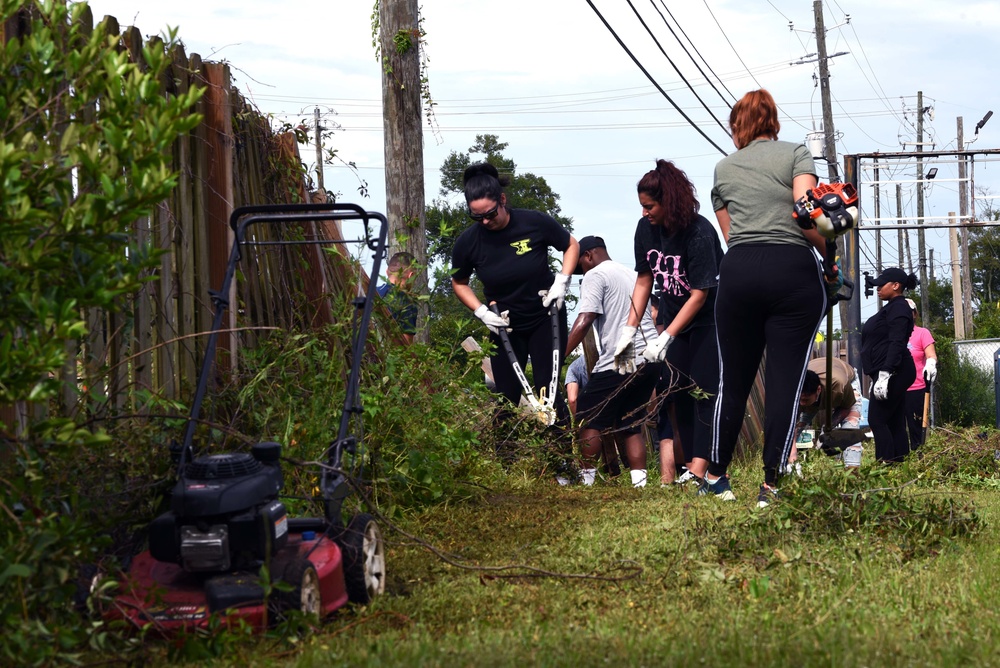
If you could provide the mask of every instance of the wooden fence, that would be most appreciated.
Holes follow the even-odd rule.
[[[238,206],[325,201],[325,193],[310,193],[294,133],[275,134],[268,119],[247,101],[233,85],[227,63],[204,62],[199,54],[187,55],[180,45],[171,51],[172,68],[164,82],[167,95],[178,94],[195,85],[206,90],[195,110],[204,116],[202,124],[176,141],[171,153],[172,167],[179,175],[178,187],[148,217],[135,221],[130,231],[130,248],[150,246],[166,251],[152,279],[113,312],[95,311],[85,314],[91,334],[63,370],[64,388],[60,412],[79,410],[79,389],[88,390],[87,410],[97,416],[142,411],[141,397],[149,393],[167,400],[190,398],[214,311],[208,292],[221,286],[233,238],[229,217]],[[367,287],[367,277],[344,253],[331,253],[316,245],[276,246],[267,253],[247,258],[240,269],[258,280],[236,282],[225,328],[232,331],[219,339],[220,359],[236,359],[227,353],[252,340],[253,331],[235,332],[235,312],[241,310],[241,325],[271,327],[326,324],[333,318],[329,299],[336,294],[356,294]],[[157,37],[145,42],[135,25],[121,30],[115,17],[107,17],[95,28],[88,9],[89,28],[117,35],[134,62],[141,62],[143,47],[165,48]],[[338,239],[341,231],[335,221],[324,221],[287,232],[301,238]],[[32,414],[46,408],[22,404],[0,409],[0,419],[16,430]],[[29,23],[12,16],[3,23],[3,42],[22,36]],[[271,227],[253,231],[256,240],[278,233]]]

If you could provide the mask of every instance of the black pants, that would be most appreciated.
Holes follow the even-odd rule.
[[[909,442],[906,429],[906,400],[907,388],[915,381],[916,372],[911,355],[904,354],[900,366],[890,378],[888,385],[887,398],[881,401],[870,395],[868,419],[874,437],[876,459],[885,462],[901,462],[909,451]],[[875,372],[871,379],[877,380],[879,374]]]
[[[668,349],[660,387],[670,387],[670,400],[674,402],[678,433],[686,462],[694,457],[710,459],[712,427],[719,381],[719,365],[717,336],[714,323],[706,326],[694,327],[678,335]]]
[[[794,441],[800,393],[814,338],[828,306],[819,260],[810,248],[785,244],[742,244],[729,249],[722,261],[716,305],[716,320],[720,361],[720,384],[715,416],[715,428],[709,470],[712,475],[723,475],[730,464],[745,417],[749,395],[763,355],[766,350],[764,439],[763,460],[766,483],[776,484],[779,471],[786,463]]]
[[[540,397],[542,387],[547,392],[552,379],[553,367],[553,341],[551,319],[547,316],[539,325],[530,330],[509,332],[508,336],[515,356],[522,370],[526,372],[527,361],[530,356],[532,364],[532,380],[535,396]],[[491,332],[490,339],[496,348],[496,352],[491,358],[491,362],[496,391],[508,399],[513,405],[517,406],[523,391],[499,336]],[[567,318],[565,308],[559,311],[559,332],[558,353],[560,370],[564,359],[564,352],[568,335]],[[557,383],[557,389],[555,406],[559,424],[568,426],[568,413],[563,392]]]
[[[923,409],[926,392],[925,388],[917,390],[910,390],[906,391],[905,404],[906,424],[909,435],[909,448],[911,451],[915,450],[924,443],[925,435],[925,430],[923,427]]]

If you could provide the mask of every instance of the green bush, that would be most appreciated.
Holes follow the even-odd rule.
[[[478,433],[492,420],[495,405],[483,386],[479,359],[467,356],[456,339],[433,346],[398,346],[371,333],[370,346],[361,366],[361,419],[352,419],[348,432],[359,439],[358,454],[344,462],[364,477],[368,494],[383,513],[461,497],[473,489],[466,483],[490,465],[481,456]],[[283,443],[285,456],[294,461],[307,462],[323,459],[326,448],[336,439],[340,425],[347,374],[349,370],[350,304],[344,304],[345,315],[321,332],[284,334],[260,341],[256,349],[245,349],[240,374],[221,395],[210,399],[211,422],[226,424],[246,441],[273,440]],[[286,467],[286,495],[310,496],[313,492],[319,471],[314,468]],[[200,440],[205,443],[212,441],[212,428],[199,427]],[[376,312],[376,332],[392,323],[382,322],[383,314]],[[210,447],[232,449],[232,442]]]
[[[935,387],[938,423],[967,427],[977,425],[994,425],[996,420],[996,400],[993,373],[964,360],[959,357],[951,340],[939,339],[935,346],[938,357],[938,366],[939,372]]]
[[[189,111],[202,92],[196,88],[181,96],[165,97],[160,85],[170,61],[173,38],[143,52],[144,63],[134,63],[101,26],[90,32],[83,20],[87,3],[34,2],[27,0],[0,0],[0,14],[13,26],[15,16],[31,23],[25,38],[12,37],[0,51],[0,189],[0,290],[0,403],[24,402],[34,415],[55,415],[32,421],[16,432],[5,430],[0,457],[0,615],[0,664],[32,665],[72,659],[86,646],[101,646],[109,639],[102,623],[86,624],[73,609],[79,563],[93,561],[106,542],[98,511],[83,497],[106,484],[97,472],[87,469],[84,456],[108,445],[108,436],[58,404],[63,391],[61,370],[88,335],[83,309],[113,309],[134,292],[157,262],[152,250],[129,243],[128,227],[168,195],[177,182],[166,159],[176,136],[195,127],[200,119]]]

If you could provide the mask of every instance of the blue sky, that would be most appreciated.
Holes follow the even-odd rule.
[[[631,234],[640,213],[633,187],[658,157],[674,160],[696,184],[705,215],[713,220],[709,196],[714,165],[723,155],[692,128],[631,61],[585,0],[508,1],[503,4],[453,0],[426,0],[422,4],[431,93],[436,102],[437,130],[424,132],[425,178],[428,202],[437,195],[440,165],[450,151],[464,152],[480,133],[498,134],[520,169],[542,175],[560,196],[564,215],[573,218],[576,236],[603,235],[613,258],[631,265]],[[97,18],[108,13],[150,35],[175,25],[189,52],[231,62],[237,86],[264,111],[289,120],[309,119],[318,105],[325,123],[338,125],[330,146],[356,165],[371,190],[368,201],[356,196],[357,178],[345,167],[326,167],[326,187],[371,209],[384,210],[384,164],[381,125],[381,71],[372,47],[371,3],[341,0],[309,6],[247,0],[175,0],[168,2],[97,0],[90,3]],[[956,147],[956,116],[964,117],[966,141],[987,110],[1000,111],[992,61],[1000,50],[1000,3],[882,0],[864,3],[843,0],[824,3],[828,53],[846,52],[829,61],[838,154],[904,150],[903,143],[915,141],[916,93],[924,93],[925,139],[941,150]],[[783,109],[781,139],[803,142],[808,131],[821,128],[821,109],[815,62],[793,65],[815,51],[812,2],[807,0],[695,1],[632,0],[658,40],[714,114],[725,121],[732,98],[759,87],[769,88]],[[594,0],[594,4],[671,98],[724,150],[733,151],[732,144],[671,67],[625,1]],[[954,165],[941,164],[938,179],[925,190],[927,216],[943,216],[958,208]],[[690,41],[685,43],[722,81],[712,78],[721,95],[707,84],[668,30],[661,15],[667,7]],[[946,234],[929,230],[927,245],[934,248],[935,273],[950,272]],[[976,185],[1000,193],[997,165],[977,162]],[[981,131],[974,148],[1000,147],[1000,114]],[[862,233],[862,270],[874,263],[874,234]],[[904,183],[904,215],[915,216],[915,183]],[[896,234],[889,234],[883,245],[884,258],[896,258]],[[913,165],[895,169],[895,180],[914,180]],[[871,189],[862,189],[864,213],[871,218]],[[863,318],[875,311],[875,300],[862,300]]]

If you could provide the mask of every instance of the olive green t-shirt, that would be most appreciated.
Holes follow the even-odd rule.
[[[714,211],[727,208],[731,221],[728,243],[729,247],[747,243],[790,244],[811,247],[793,218],[793,180],[796,176],[815,173],[814,160],[804,145],[787,142],[758,139],[720,161],[716,166],[714,184],[711,194]]]

